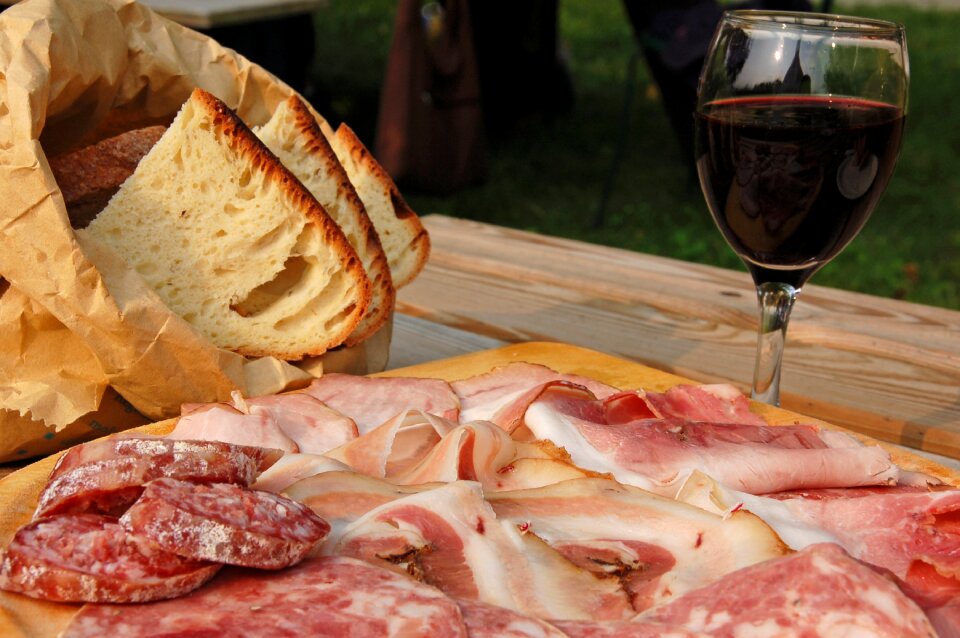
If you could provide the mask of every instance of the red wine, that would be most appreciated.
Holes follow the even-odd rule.
[[[813,273],[843,249],[864,225],[889,181],[898,156],[904,116],[900,108],[865,100],[819,96],[763,96],[721,100],[709,103],[697,114],[697,168],[710,212],[726,239],[745,263],[758,284],[770,281],[787,283],[799,288]]]

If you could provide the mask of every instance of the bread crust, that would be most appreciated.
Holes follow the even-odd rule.
[[[286,100],[295,117],[296,127],[305,140],[307,149],[315,158],[325,166],[328,175],[336,181],[338,192],[359,213],[357,221],[361,229],[363,246],[361,250],[372,257],[372,262],[367,272],[371,285],[371,301],[366,313],[354,331],[345,341],[345,345],[352,346],[360,343],[379,330],[394,310],[396,293],[387,258],[378,235],[354,186],[310,110],[298,96],[292,95]]]
[[[348,153],[355,164],[379,185],[388,195],[395,215],[407,238],[404,243],[404,257],[400,260],[394,259],[388,254],[394,286],[399,288],[412,282],[422,270],[428,259],[430,251],[430,242],[429,235],[416,214],[406,202],[392,179],[348,125],[341,123],[334,134],[336,140],[341,149]]]

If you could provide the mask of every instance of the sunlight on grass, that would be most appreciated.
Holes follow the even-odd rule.
[[[653,86],[641,63],[628,122],[622,118],[628,64],[635,45],[620,3],[565,0],[560,3],[562,48],[576,88],[576,106],[570,114],[553,119],[533,118],[520,122],[507,136],[492,136],[487,183],[443,198],[405,191],[413,208],[422,214],[441,213],[682,259],[742,269],[742,265],[714,228],[697,185],[686,167]],[[960,60],[955,43],[960,29],[960,12],[920,10],[903,7],[842,5],[843,12],[901,21],[907,28],[912,74],[910,105],[901,159],[887,193],[857,240],[812,279],[814,283],[960,309],[960,132],[947,113],[960,91]],[[318,105],[335,122],[345,118],[372,146],[378,92],[392,28],[394,3],[383,0],[364,0],[352,3],[335,3],[318,17],[317,83],[329,97]],[[626,147],[601,228],[592,224],[610,170],[617,142],[625,137]]]

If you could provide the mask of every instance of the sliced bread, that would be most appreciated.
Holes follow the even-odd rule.
[[[180,315],[217,346],[249,356],[269,355],[290,361],[317,354],[342,343],[355,329],[369,302],[370,286],[358,257],[338,227],[312,196],[226,105],[207,92],[196,89],[168,129],[85,232],[113,248],[144,278],[171,310]]]
[[[429,235],[412,209],[408,206],[391,178],[348,126],[342,123],[335,132],[322,120],[321,127],[359,195],[376,230],[387,257],[394,286],[399,288],[411,282],[423,268],[429,255],[430,247]]]
[[[388,263],[376,231],[367,214],[364,206],[332,148],[320,130],[318,123],[308,108],[298,96],[292,95],[278,107],[265,125],[255,128],[254,132],[314,196],[338,225],[358,255],[371,282],[371,300],[366,312],[358,326],[346,340],[348,346],[361,342],[378,330],[393,310],[395,294]]]

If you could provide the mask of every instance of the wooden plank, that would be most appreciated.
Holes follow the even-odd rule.
[[[749,276],[743,273],[440,216],[424,218],[433,243],[431,258],[421,276],[398,294],[399,312],[509,343],[537,340],[562,341],[614,354],[701,381],[729,380],[744,389],[750,384],[756,341],[756,302]],[[782,385],[784,406],[890,441],[960,458],[960,312],[810,285],[804,289],[789,328]]]
[[[507,342],[410,316],[395,314],[394,319],[393,334],[389,358],[389,368],[402,368],[503,346]]]

